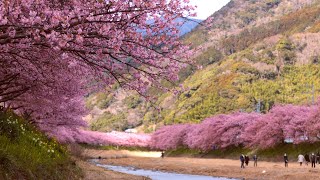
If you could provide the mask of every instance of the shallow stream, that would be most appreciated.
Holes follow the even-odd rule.
[[[199,175],[195,175],[183,174],[173,173],[158,171],[147,170],[134,168],[132,167],[114,166],[110,165],[100,164],[96,161],[93,161],[97,166],[105,168],[109,170],[133,175],[149,177],[150,178],[153,180],[235,180],[237,179],[232,179],[219,177],[203,176]]]

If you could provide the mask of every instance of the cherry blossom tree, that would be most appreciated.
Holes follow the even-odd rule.
[[[310,113],[308,113],[307,120],[304,124],[305,133],[309,139],[307,139],[311,142],[318,141],[320,140],[320,109],[319,102],[318,104],[312,107],[311,108]],[[302,118],[304,120],[305,118],[306,117]]]
[[[312,106],[278,105],[274,107],[271,111],[266,114],[248,113],[235,113],[227,115],[221,114],[206,119],[199,124],[193,125],[181,125],[167,126],[155,132],[152,136],[151,147],[158,149],[174,149],[182,146],[209,152],[213,147],[221,149],[225,149],[229,147],[238,146],[244,146],[250,148],[269,148],[284,143],[285,140],[291,139],[296,144],[303,142],[314,142],[319,140],[320,136],[319,104]]]
[[[153,149],[167,150],[172,149],[176,149],[180,147],[184,147],[185,145],[185,137],[193,127],[193,125],[189,125],[187,124],[185,125],[175,125],[165,126],[155,132],[151,137],[150,147]]]
[[[215,132],[216,130],[221,128],[228,117],[227,115],[219,115],[209,118],[208,118],[201,123],[201,124],[197,125],[193,128],[191,130],[186,136],[185,142],[188,147],[192,149],[199,149],[205,151],[212,149],[213,145],[219,145],[221,144],[216,144],[218,140],[221,136]]]
[[[15,79],[12,79],[11,83],[3,84],[2,88],[4,96],[0,97],[7,106],[14,109],[21,114],[25,116],[26,119],[31,121],[51,135],[56,135],[60,134],[55,127],[60,126],[66,126],[73,129],[77,127],[85,125],[85,122],[81,120],[85,112],[83,100],[85,91],[84,86],[85,81],[80,78],[84,73],[84,69],[69,66],[63,59],[56,58],[52,58],[53,54],[49,56],[47,51],[43,51],[43,55],[39,53],[39,57],[35,59],[36,64],[32,64],[27,62],[22,62],[12,61],[8,63],[6,67],[0,70],[2,72],[9,72],[16,75]],[[13,92],[18,92],[19,92],[18,96]],[[25,88],[25,92],[22,88]]]
[[[191,6],[184,3],[188,1],[173,0],[169,1],[158,0],[154,1],[133,0],[120,1],[116,0],[100,1],[77,1],[71,0],[63,1],[55,0],[51,1],[45,0],[5,0],[0,3],[0,42],[3,62],[14,62],[29,61],[38,68],[43,65],[35,61],[35,58],[44,53],[53,53],[65,59],[69,64],[85,66],[90,69],[89,74],[97,76],[109,85],[115,81],[130,88],[144,91],[147,84],[151,82],[158,83],[160,79],[177,80],[177,71],[188,54],[186,46],[182,46],[179,40],[177,25],[174,20],[179,17],[190,15]],[[49,50],[53,52],[46,52],[42,50]]]
[[[112,84],[116,82],[126,88],[135,90],[143,94],[148,86],[160,86],[160,81],[164,79],[171,81],[177,80],[179,69],[189,62],[189,48],[180,43],[178,27],[181,23],[173,21],[179,17],[184,17],[192,15],[193,7],[188,5],[188,0],[172,0],[168,1],[160,0],[149,1],[141,0],[108,0],[104,1],[88,0],[2,0],[0,5],[0,102],[3,106],[12,108],[31,117],[35,123],[50,134],[55,135],[63,134],[68,137],[67,133],[84,124],[81,120],[81,116],[85,113],[83,106],[83,96],[87,94],[90,88],[101,88]],[[62,131],[56,131],[53,126]]]
[[[267,114],[260,118],[254,123],[249,126],[245,129],[244,139],[246,139],[248,147],[255,147],[266,148],[275,146],[275,145],[283,143],[285,139],[292,139],[294,143],[298,144],[299,143],[306,140],[306,138],[310,138],[308,131],[307,132],[309,121],[312,121],[311,113],[315,107],[300,106],[288,105],[280,105],[275,107]]]
[[[72,141],[83,143],[99,145],[101,144],[104,145],[112,145],[116,146],[133,147],[149,147],[150,145],[150,141],[151,137],[150,135],[142,134],[132,134],[121,132],[114,132],[106,133],[90,131],[79,130],[70,132],[74,134],[71,138],[75,138]],[[66,139],[66,141],[71,141],[68,139]],[[66,134],[70,134],[71,133],[66,133]]]
[[[254,113],[236,113],[228,115],[221,115],[215,116],[211,118],[208,118],[187,134],[186,143],[190,148],[195,149],[199,149],[205,151],[212,150],[213,146],[221,148],[226,148],[232,146],[239,146],[244,145],[245,140],[243,139],[243,135],[245,128],[251,124],[255,123],[256,119],[260,117],[261,115]]]

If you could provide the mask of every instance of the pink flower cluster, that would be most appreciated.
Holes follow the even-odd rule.
[[[174,22],[176,18],[191,15],[194,8],[184,0],[173,0],[169,1],[159,0],[148,1],[144,0],[110,0],[104,1],[84,0],[3,0],[0,3],[0,104],[6,108],[11,108],[23,115],[49,134],[55,136],[59,139],[71,140],[78,133],[77,128],[85,125],[81,117],[86,113],[84,107],[84,96],[95,90],[118,83],[126,88],[135,90],[143,94],[150,85],[159,86],[162,79],[166,79],[171,81],[177,79],[177,73],[185,64],[190,62],[189,58],[190,54],[189,47],[182,44],[179,40],[178,23]]]
[[[121,132],[113,132],[107,133],[97,132],[91,131],[79,130],[75,136],[74,137],[74,141],[80,143],[84,143],[96,145],[112,145],[116,146],[135,147],[148,147],[151,137],[150,135],[142,134],[133,134]]]
[[[256,147],[261,148],[265,148],[272,147],[278,144],[284,143],[285,140],[291,140],[297,144],[303,142],[312,142],[320,140],[320,119],[319,106],[304,106],[283,105],[279,106],[275,106],[268,114],[248,113],[235,113],[228,115],[219,115],[209,118],[208,118],[199,124],[185,125],[178,125],[166,126],[160,129],[153,134],[151,139],[150,146],[151,148],[164,150],[171,149],[175,149],[178,147],[185,147],[207,151],[217,148],[223,149],[229,147],[239,146],[252,148]]]
[[[225,149],[225,148],[238,146],[252,148],[268,148],[282,143],[286,140],[290,140],[297,144],[303,142],[314,142],[320,140],[320,105],[310,106],[278,105],[273,108],[268,114],[248,113],[235,113],[227,115],[218,115],[205,119],[201,124],[183,124],[164,126],[152,134],[130,134],[122,132],[117,132],[105,133],[81,130],[77,130],[64,126],[57,127],[53,131],[47,128],[47,132],[56,137],[62,142],[74,142],[100,145],[111,145],[131,147],[148,147],[152,149],[162,150],[175,149],[182,147],[186,147],[192,149],[198,149],[204,151],[208,151],[214,148]]]

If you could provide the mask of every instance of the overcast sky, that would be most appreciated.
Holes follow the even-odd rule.
[[[211,15],[216,11],[220,9],[230,1],[231,0],[191,0],[191,4],[199,6],[198,7],[196,11],[197,13],[197,19],[205,19]]]

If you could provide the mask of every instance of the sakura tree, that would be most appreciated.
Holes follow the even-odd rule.
[[[71,137],[74,138],[72,141],[83,143],[99,145],[112,145],[116,146],[133,147],[149,147],[150,143],[151,136],[150,135],[142,134],[130,134],[122,132],[114,132],[106,133],[89,131],[79,130],[77,131],[72,131],[73,134],[75,134]],[[71,141],[67,139],[66,141]],[[66,133],[69,134],[71,133]]]
[[[305,124],[304,125],[305,133],[309,139],[307,139],[311,142],[318,141],[320,140],[320,109],[319,102],[318,104],[310,108],[311,109],[310,112],[307,117],[307,121],[303,123]],[[303,119],[305,119],[304,117]]]
[[[195,128],[192,128],[188,134],[186,136],[185,142],[188,147],[192,149],[199,149],[205,151],[212,149],[213,145],[219,145],[221,144],[216,144],[218,139],[222,136],[219,136],[221,135],[216,133],[216,130],[221,128],[224,124],[225,120],[229,117],[226,115],[219,115],[209,118],[208,118],[202,122],[202,123],[195,126]]]
[[[63,1],[55,0],[51,1],[45,0],[15,0],[11,1],[5,0],[0,3],[0,45],[4,62],[20,61],[29,61],[39,69],[42,65],[35,61],[35,54],[53,53],[58,55],[71,65],[78,66],[85,66],[88,70],[89,75],[96,75],[109,85],[115,81],[130,88],[143,91],[150,82],[158,83],[161,78],[170,80],[177,79],[177,72],[188,55],[186,46],[182,46],[178,40],[179,36],[177,26],[174,20],[179,17],[190,15],[192,7],[186,4],[187,1],[175,0],[168,1],[158,0],[154,1],[134,0],[120,1],[116,0],[100,1],[77,1],[71,0]]]
[[[151,1],[139,0],[108,0],[104,1],[88,0],[2,0],[0,6],[0,102],[5,106],[30,115],[39,126],[51,134],[65,134],[54,130],[53,126],[64,132],[69,132],[69,128],[74,128],[84,125],[80,118],[84,113],[82,97],[93,87],[101,88],[116,82],[126,88],[136,90],[143,94],[148,86],[159,86],[161,80],[166,79],[172,81],[178,78],[177,72],[188,62],[189,52],[188,46],[183,46],[179,40],[178,22],[173,21],[177,18],[192,15],[193,7],[188,5],[189,0],[155,0]]]
[[[150,147],[154,149],[167,150],[172,149],[176,149],[180,147],[184,147],[185,145],[185,137],[193,127],[195,126],[186,124],[184,125],[175,125],[165,126],[155,132],[151,137]]]
[[[236,146],[244,146],[250,148],[269,148],[284,143],[285,140],[292,139],[294,144],[298,144],[302,142],[310,142],[319,141],[320,133],[319,105],[309,106],[281,105],[276,105],[271,111],[266,114],[248,113],[235,113],[227,115],[223,114],[214,116],[206,119],[199,124],[193,125],[177,125],[164,127],[154,133],[151,139],[151,147],[158,149],[174,149],[181,146],[204,151],[209,151],[216,147],[220,149]]]
[[[44,51],[43,54],[39,53],[33,64],[28,61],[19,62],[15,61],[11,61],[5,66],[6,68],[0,70],[2,72],[8,72],[16,74],[15,79],[11,79],[10,83],[3,83],[1,87],[4,95],[0,97],[1,100],[6,103],[5,105],[11,107],[41,128],[43,130],[52,135],[60,134],[56,129],[57,126],[68,126],[68,128],[75,128],[85,124],[82,120],[85,110],[83,104],[83,96],[85,92],[84,85],[85,81],[80,79],[80,75],[84,75],[84,69],[70,66],[63,59],[59,59],[59,56],[54,58],[54,54]],[[16,96],[15,92],[19,92],[18,96]],[[26,88],[24,90],[20,88]]]
[[[247,146],[252,147],[258,147],[263,148],[272,147],[278,144],[283,143],[285,139],[292,139],[294,143],[299,143],[306,140],[306,138],[310,138],[307,131],[308,127],[309,121],[313,121],[311,115],[312,111],[315,107],[298,106],[290,105],[282,105],[275,107],[267,114],[260,118],[254,123],[250,124],[245,130],[244,138],[247,142]]]
[[[213,146],[221,148],[226,148],[232,146],[239,146],[244,145],[245,140],[243,139],[243,135],[245,128],[251,124],[255,123],[255,122],[261,115],[254,113],[236,113],[228,115],[220,115],[209,118],[205,120],[195,128],[194,128],[187,134],[186,143],[190,148],[195,149],[199,149],[205,151],[212,150]]]

